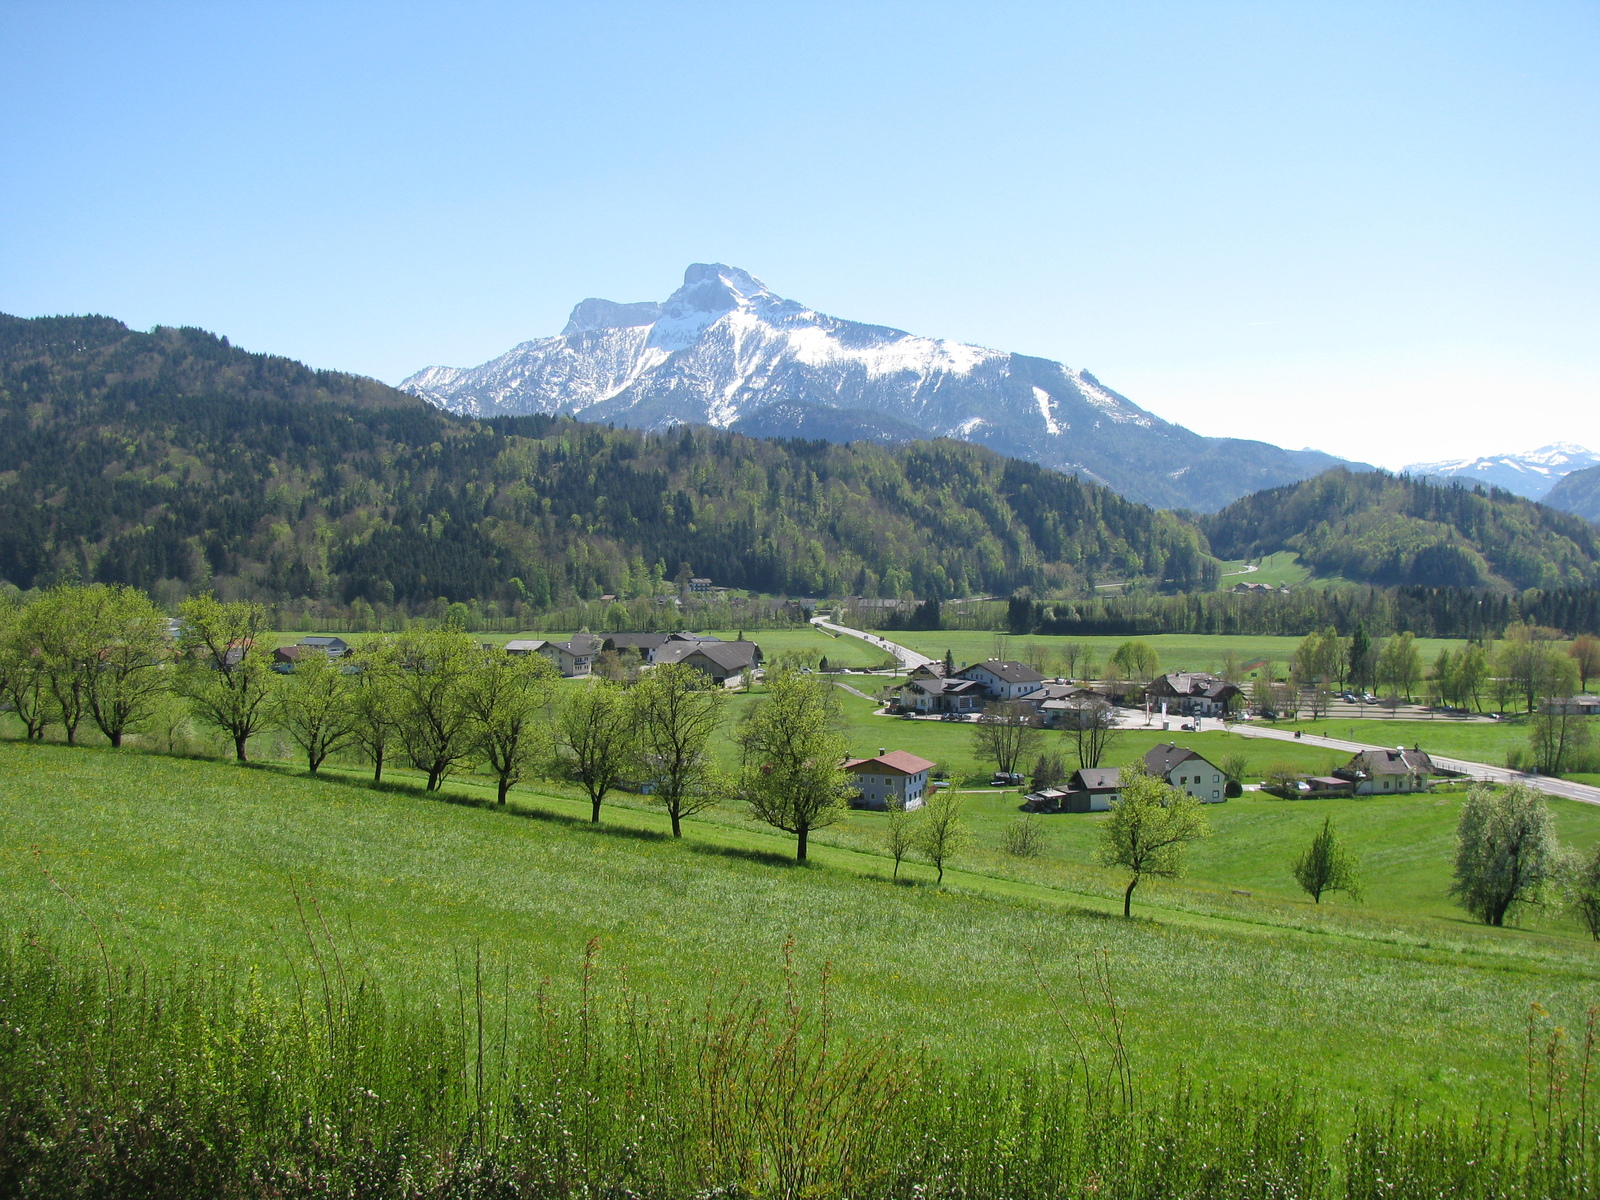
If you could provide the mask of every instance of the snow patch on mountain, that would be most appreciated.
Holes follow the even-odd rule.
[[[1492,486],[1535,500],[1544,498],[1560,480],[1572,472],[1600,464],[1600,454],[1571,442],[1559,441],[1529,451],[1408,465],[1403,471],[1411,475]]]
[[[1259,444],[1252,464],[1207,471],[1202,465],[1224,440],[1207,439],[1151,415],[1080,369],[1042,359],[832,317],[776,295],[746,270],[714,263],[690,265],[679,288],[665,300],[623,303],[589,297],[575,306],[561,335],[523,342],[497,358],[474,368],[427,367],[403,381],[401,387],[453,413],[476,417],[548,412],[657,430],[683,424],[780,430],[783,425],[901,439],[909,431],[978,441],[1006,454],[1105,481],[1126,494],[1152,503],[1214,509],[1248,490],[1303,478],[1338,461],[1315,452],[1298,454]],[[1174,457],[1197,468],[1180,489],[1165,485]],[[1242,453],[1230,440],[1225,456]]]

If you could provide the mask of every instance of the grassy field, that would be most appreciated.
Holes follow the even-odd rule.
[[[1572,1022],[1600,980],[1595,951],[1564,929],[1486,930],[1463,921],[1441,898],[1456,797],[1316,803],[1239,800],[1211,810],[1218,834],[1196,854],[1190,884],[1141,887],[1140,921],[1111,918],[1121,877],[1089,863],[1097,817],[1050,817],[1046,857],[1022,863],[996,848],[1017,797],[986,794],[967,798],[974,844],[941,892],[920,864],[896,887],[875,845],[878,817],[860,813],[818,840],[811,867],[789,864],[790,842],[727,810],[695,823],[682,843],[664,837],[665,820],[641,798],[610,808],[603,828],[588,827],[581,802],[556,785],[519,790],[509,813],[487,806],[488,788],[461,780],[442,802],[405,791],[380,792],[291,770],[6,742],[0,749],[0,913],[13,929],[81,930],[81,918],[39,869],[46,865],[119,949],[155,960],[219,955],[257,966],[268,978],[305,967],[295,893],[316,896],[346,954],[385,979],[422,989],[452,986],[461,956],[479,945],[498,973],[506,963],[531,987],[545,973],[567,974],[591,936],[638,987],[688,1003],[710,980],[772,979],[783,940],[793,935],[806,971],[833,964],[841,1016],[860,1032],[899,1032],[956,1061],[1062,1055],[1070,1038],[1034,980],[1035,960],[1072,1021],[1081,1017],[1074,964],[1095,947],[1110,951],[1142,1069],[1240,1081],[1299,1064],[1300,1082],[1336,1096],[1384,1096],[1397,1087],[1432,1101],[1510,1107],[1518,1093],[1520,1018],[1535,999]],[[1295,900],[1284,863],[1327,810],[1363,856],[1373,897],[1367,907]],[[1583,845],[1600,836],[1600,812],[1556,802],[1562,836]]]
[[[1306,586],[1312,571],[1300,562],[1293,551],[1282,551],[1264,557],[1255,562],[1256,571],[1246,571],[1250,563],[1243,560],[1225,562],[1222,568],[1223,575],[1219,587],[1226,591],[1241,582],[1264,584],[1277,587],[1285,586],[1296,587]]]

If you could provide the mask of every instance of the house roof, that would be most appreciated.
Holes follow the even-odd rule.
[[[1365,750],[1356,754],[1337,773],[1346,777],[1365,775],[1369,777],[1423,774],[1436,774],[1437,770],[1431,758],[1426,752],[1397,748]]]
[[[1191,760],[1195,760],[1215,769],[1215,765],[1196,752],[1186,747],[1179,747],[1172,743],[1154,746],[1144,755],[1144,762],[1147,770],[1154,775],[1164,776],[1179,765]]]
[[[608,647],[619,650],[633,648],[643,651],[654,650],[669,641],[669,635],[662,633],[613,633],[606,636],[605,643]]]
[[[507,652],[534,652],[546,645],[547,641],[543,639],[513,639],[506,642],[504,647]]]
[[[959,678],[922,678],[910,681],[906,686],[911,689],[917,690],[931,696],[960,694],[973,691],[983,691],[982,684],[977,681]]]
[[[849,759],[843,764],[844,769],[856,772],[867,772],[875,770],[886,770],[911,775],[932,769],[937,764],[908,752],[896,750],[885,753],[872,758]]]
[[[344,639],[330,635],[313,635],[303,637],[298,644],[303,646],[324,648],[331,647],[343,647],[347,645]]]
[[[965,677],[970,672],[981,669],[1007,683],[1019,683],[1042,682],[1045,676],[1022,662],[991,659],[968,667],[957,673]]]
[[[1071,790],[1108,791],[1117,790],[1121,785],[1121,768],[1080,768],[1071,776]]]
[[[1203,696],[1209,698],[1219,698],[1229,690],[1238,691],[1236,687],[1216,675],[1205,672],[1170,672],[1157,677],[1150,685],[1150,690],[1158,695],[1167,692],[1181,696]]]
[[[673,641],[658,648],[654,657],[656,664],[680,663],[698,654],[724,670],[737,671],[756,665],[758,646],[753,642],[733,642]]]

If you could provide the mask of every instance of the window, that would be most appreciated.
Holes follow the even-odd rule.
[[[1216,790],[1213,790],[1213,799],[1220,799],[1220,792]]]

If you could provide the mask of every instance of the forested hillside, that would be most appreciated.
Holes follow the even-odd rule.
[[[1562,478],[1545,498],[1547,505],[1579,516],[1593,523],[1600,523],[1600,465],[1573,472]]]
[[[1592,584],[1600,578],[1600,530],[1582,520],[1503,491],[1438,484],[1382,472],[1354,473],[1339,469],[1300,483],[1252,494],[1199,521],[1218,557],[1238,560],[1290,549],[1318,573],[1384,586],[1558,588]]]
[[[477,597],[539,606],[603,594],[646,595],[687,566],[722,585],[781,592],[945,595],[1076,587],[1097,573],[1149,578],[1170,590],[1210,585],[1217,569],[1195,528],[1094,485],[970,445],[944,441],[896,447],[765,441],[686,427],[654,436],[539,416],[472,423],[376,382],[239,350],[203,330],[163,328],[144,334],[102,317],[0,318],[0,580],[25,588],[76,578],[149,588],[164,604],[208,588],[269,600],[305,597],[404,605]]]

